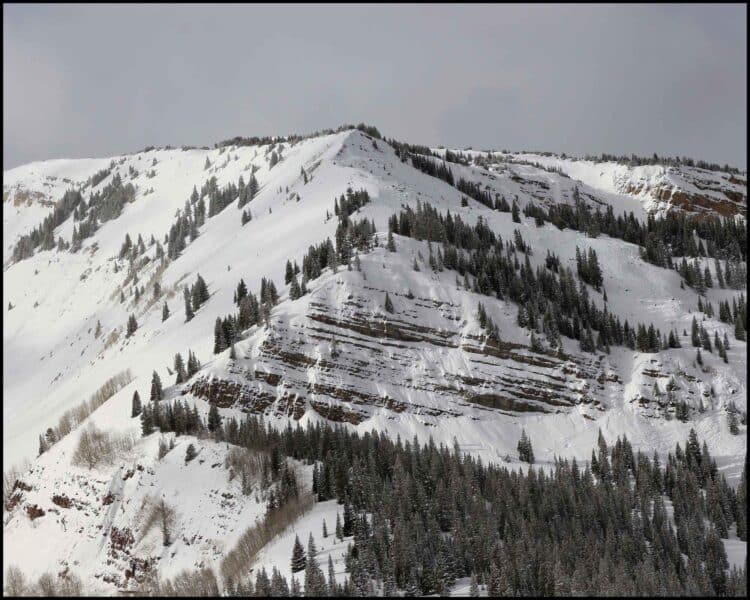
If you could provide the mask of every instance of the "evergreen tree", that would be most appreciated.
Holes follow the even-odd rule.
[[[343,532],[340,519],[339,513],[337,511],[335,529],[335,533],[336,539],[341,540],[343,540]]]
[[[141,413],[142,407],[140,397],[137,390],[133,394],[131,406],[131,418],[138,417]]]
[[[474,573],[472,573],[470,583],[470,594],[469,592],[470,597],[479,597],[479,588],[476,576]]]
[[[530,464],[534,462],[534,456],[531,441],[528,437],[524,429],[522,429],[522,434],[517,446],[519,456],[519,460],[530,463]]]
[[[180,353],[176,353],[174,361],[174,370],[176,374],[176,379],[175,383],[178,384],[183,383],[187,379],[183,359]]]
[[[208,429],[211,433],[218,432],[222,427],[222,422],[221,417],[218,411],[216,404],[211,404],[209,411],[208,418]]]
[[[317,551],[312,533],[309,534],[308,546],[305,569],[304,583],[306,596],[318,597],[326,595],[326,584],[325,577],[317,562]]]
[[[214,335],[214,354],[218,354],[227,348],[227,344],[225,338],[224,329],[221,318],[217,317],[215,324]]]
[[[385,310],[391,313],[395,312],[394,311],[394,308],[391,300],[389,296],[388,292],[386,292],[385,301]]]
[[[185,307],[186,322],[189,322],[194,316],[192,305],[190,292],[187,285],[183,289],[184,293]]]
[[[387,246],[387,250],[390,252],[395,252],[396,250],[395,242],[394,240],[392,231],[389,231],[388,235]]]
[[[200,363],[197,358],[193,352],[189,350],[187,365],[187,375],[189,379],[191,377],[200,370]]]
[[[153,370],[152,378],[150,398],[150,402],[157,402],[161,400],[163,396],[162,385],[160,378],[157,372]]]
[[[285,578],[282,576],[277,567],[274,566],[272,572],[270,587],[270,596],[275,597],[284,597],[288,596],[290,592],[288,584]]]
[[[520,218],[518,206],[515,200],[514,200],[512,204],[512,210],[511,208],[512,217],[512,221],[516,223],[521,223]]]
[[[290,260],[287,260],[286,264],[285,273],[285,283],[286,285],[290,284],[293,278],[295,273]]]
[[[262,567],[257,573],[255,587],[255,595],[259,597],[271,597],[271,585],[270,580],[264,567]]]
[[[138,324],[133,313],[129,317],[127,324],[127,332],[126,337],[130,337],[134,334],[138,327]]]
[[[728,422],[730,433],[733,435],[739,435],[739,429],[736,406],[732,403],[729,407],[727,411],[728,417]]]
[[[187,463],[193,460],[197,455],[197,451],[194,445],[195,444],[190,443],[187,448],[186,451],[185,458],[185,462]]]
[[[305,568],[307,563],[305,555],[305,551],[297,536],[295,536],[295,540],[293,548],[291,563],[291,569],[293,573],[303,571]]]
[[[170,314],[168,306],[166,300],[163,305],[162,314],[162,322],[166,321],[168,318]]]
[[[140,416],[141,420],[141,429],[143,437],[150,435],[154,430],[154,426],[153,419],[151,414],[151,410],[147,406],[143,408]]]

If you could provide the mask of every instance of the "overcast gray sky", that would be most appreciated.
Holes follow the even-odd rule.
[[[586,153],[678,154],[746,167],[747,38],[746,5],[570,6],[447,5],[123,6],[3,5],[4,168],[45,158],[103,156],[139,150],[148,145],[208,145],[231,136],[301,133],[360,120],[377,126],[384,135],[413,143]]]

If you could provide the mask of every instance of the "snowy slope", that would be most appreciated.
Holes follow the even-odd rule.
[[[452,444],[454,437],[465,451],[495,462],[514,456],[521,427],[531,435],[538,462],[549,466],[555,455],[588,459],[600,428],[608,441],[626,433],[634,448],[666,453],[694,427],[731,481],[738,477],[746,450],[746,427],[735,437],[726,430],[726,407],[730,401],[747,410],[746,343],[735,340],[727,325],[708,317],[703,323],[710,335],[727,331],[732,342],[728,364],[705,352],[703,369],[696,365],[688,337],[680,348],[649,355],[614,347],[609,355],[580,353],[577,342],[563,338],[564,353],[531,350],[528,332],[516,326],[517,305],[473,293],[457,283],[454,271],[432,272],[427,263],[429,244],[395,235],[397,253],[386,252],[387,219],[403,207],[425,202],[474,224],[480,216],[495,233],[510,241],[516,228],[533,249],[532,266],[543,265],[547,248],[575,269],[575,246],[595,248],[602,266],[609,310],[632,323],[651,322],[662,331],[690,329],[698,298],[691,289],[681,289],[679,274],[642,262],[634,245],[603,236],[594,239],[521,217],[521,224],[470,199],[464,208],[460,191],[401,162],[389,145],[355,130],[281,144],[282,161],[269,169],[271,145],[202,150],[157,150],[112,158],[34,163],[4,173],[3,399],[4,469],[37,455],[38,435],[117,373],[129,368],[135,378],[87,419],[103,429],[138,435],[139,423],[128,418],[134,389],[147,399],[152,370],[171,386],[173,355],[193,350],[204,365],[199,373],[170,394],[182,393],[204,411],[217,392],[231,395],[222,412],[262,411],[281,424],[287,419],[344,421],[361,431],[381,429],[393,434]],[[63,541],[50,546],[36,566],[33,549],[52,526],[59,534],[61,514],[35,520],[14,516],[3,532],[31,574],[58,567],[60,557],[92,565],[86,576],[123,574],[123,564],[107,570],[100,560],[109,551],[94,529],[115,524],[96,500],[114,485],[131,502],[119,508],[118,523],[138,524],[136,504],[152,489],[185,506],[181,523],[185,538],[203,537],[201,544],[178,545],[176,556],[161,556],[162,573],[216,562],[262,507],[245,498],[221,507],[215,490],[234,494],[222,466],[224,450],[202,441],[204,461],[183,465],[185,437],[162,462],[156,461],[156,436],[140,441],[119,463],[90,475],[69,465],[81,427],[33,462],[33,487],[22,501],[54,509],[50,495],[64,491],[89,503],[91,515],[78,524],[86,533],[69,553]],[[612,205],[616,214],[632,211],[639,219],[666,206],[651,193],[659,187],[695,195],[696,174],[655,167],[637,168],[520,154],[487,167],[450,165],[454,173],[522,205],[571,203],[575,187],[592,206]],[[90,191],[89,178],[115,161],[115,168],[94,190],[102,190],[116,173],[136,187],[136,196],[118,218],[104,223],[78,252],[47,250],[14,264],[9,260],[15,240],[38,224],[69,187]],[[182,254],[160,270],[153,246],[146,249],[151,260],[137,274],[146,294],[136,303],[124,263],[117,259],[124,237],[163,240],[192,191],[216,175],[219,187],[248,178],[253,168],[261,189],[248,206],[254,219],[242,226],[236,201],[206,222]],[[310,293],[292,302],[282,284],[286,259],[299,261],[310,246],[335,235],[334,202],[348,187],[367,190],[372,200],[352,217],[374,219],[380,246],[361,256],[361,270],[328,270],[308,285]],[[272,279],[282,294],[267,327],[253,327],[236,346],[238,358],[212,354],[214,319],[237,311],[232,297],[240,278],[257,294],[262,276]],[[655,380],[662,389],[672,375],[694,408],[702,397],[707,410],[687,423],[665,419],[641,400],[651,398]],[[182,292],[200,274],[206,279],[211,297],[186,324]],[[503,344],[488,344],[476,319],[479,301],[499,327]],[[335,507],[325,504],[299,524],[302,540],[324,515],[330,528],[335,520]],[[288,569],[289,543],[267,547],[264,561],[272,565],[277,552]],[[713,288],[706,293],[713,305],[740,292]],[[327,554],[341,549],[317,536],[324,569]],[[72,216],[54,232],[69,242],[74,226]],[[140,325],[132,338],[125,338],[125,323],[132,312]],[[186,493],[182,482],[198,477],[206,482]],[[566,176],[518,161],[527,161],[562,169]],[[135,464],[145,468],[123,482],[121,475]],[[395,303],[393,315],[383,310],[386,291]],[[161,306],[166,299],[172,315],[162,323]],[[153,301],[153,282],[160,281],[163,296]],[[598,307],[603,305],[602,295],[589,290]],[[211,517],[198,524],[197,514]],[[99,321],[103,335],[94,336]]]
[[[661,214],[675,208],[691,212],[708,211],[727,216],[738,214],[747,215],[747,174],[733,174],[684,166],[644,165],[633,167],[613,162],[598,162],[522,153],[511,156],[511,161],[526,161],[540,164],[546,167],[559,169],[570,177],[599,190],[612,194],[630,196],[639,200],[647,212]]]
[[[426,200],[441,211],[450,210],[472,223],[480,214],[503,239],[512,239],[513,224],[508,214],[491,211],[471,200],[468,207],[460,207],[461,194],[454,188],[401,162],[382,140],[376,149],[369,137],[356,130],[284,145],[282,161],[269,171],[266,146],[207,150],[158,150],[115,158],[116,170],[96,187],[100,190],[117,171],[129,182],[129,166],[138,170],[136,199],[117,220],[106,222],[78,253],[47,251],[7,267],[4,273],[5,466],[36,453],[37,437],[27,432],[51,426],[64,411],[86,398],[111,376],[128,366],[134,373],[137,386],[143,391],[154,368],[166,379],[174,354],[192,349],[205,362],[211,359],[214,318],[233,312],[232,295],[240,276],[255,291],[264,275],[280,283],[286,259],[300,260],[307,247],[334,235],[335,219],[325,220],[334,198],[348,187],[367,189],[374,200],[360,211],[383,231],[388,217],[402,206]],[[173,315],[161,323],[161,301],[151,304],[148,292],[136,306],[131,297],[120,305],[117,298],[126,274],[124,269],[115,274],[112,265],[125,235],[162,238],[192,190],[215,174],[220,187],[249,174],[250,164],[257,166],[261,190],[249,206],[255,218],[243,227],[233,205],[206,222],[197,240],[159,276]],[[604,237],[591,240],[572,230],[560,232],[548,225],[538,230],[525,218],[520,229],[535,250],[534,265],[549,247],[570,265],[577,244],[594,247],[601,256],[611,311],[631,321],[652,321],[663,330],[688,327],[696,297],[688,290],[680,290],[678,275],[640,262],[636,247]],[[540,200],[517,181],[545,180],[554,184],[546,202],[569,202],[574,180],[522,164],[511,174],[455,165],[456,176],[473,177],[509,199],[518,195],[520,204]],[[212,298],[190,323],[184,323],[180,286],[193,281],[197,272],[205,275]],[[733,344],[729,371],[718,364],[716,379],[724,380],[742,402],[746,381],[740,363],[745,344]],[[65,167],[77,183],[111,161],[42,162],[58,178]],[[7,173],[8,186],[20,182],[32,189],[31,179],[44,171],[39,163]],[[620,378],[626,383],[641,376],[628,355],[617,365]],[[513,340],[515,307],[498,302],[491,310],[505,311],[507,324],[501,327]],[[449,301],[461,306],[464,321],[475,308],[475,298],[460,292]],[[445,272],[442,283],[427,288],[423,297],[448,293],[452,277]],[[131,339],[124,341],[124,323],[133,311],[141,327]],[[396,293],[409,289],[414,272],[403,266]],[[581,190],[604,203],[611,198],[611,190],[599,198],[595,188]],[[114,329],[120,332],[118,341],[106,348],[104,341]],[[151,265],[139,273],[140,283],[148,281],[155,268]],[[73,230],[71,218],[56,231],[65,237]],[[732,296],[730,291],[713,289],[709,299]],[[692,364],[692,357],[686,347],[679,364]],[[623,196],[620,204],[632,209],[638,202]],[[304,186],[299,167],[308,170],[311,181]],[[98,340],[92,335],[99,320],[104,333]],[[716,322],[706,324],[710,333],[725,326]],[[207,157],[213,166],[204,170]]]

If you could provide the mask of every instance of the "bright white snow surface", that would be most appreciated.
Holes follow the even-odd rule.
[[[333,200],[349,187],[367,189],[374,200],[359,212],[385,231],[388,217],[402,206],[424,201],[474,222],[480,215],[507,240],[517,227],[534,249],[532,264],[540,264],[548,248],[556,252],[564,264],[574,265],[575,246],[596,248],[603,268],[610,310],[632,322],[652,322],[663,331],[688,329],[698,297],[689,289],[680,290],[678,274],[641,262],[636,246],[602,236],[592,240],[575,231],[559,231],[550,225],[537,229],[529,218],[516,225],[507,213],[494,212],[473,201],[463,209],[459,191],[402,163],[382,140],[376,149],[364,134],[355,130],[283,145],[283,160],[269,171],[265,146],[207,150],[158,150],[115,158],[116,170],[96,187],[102,189],[117,171],[129,182],[128,167],[137,168],[137,196],[118,219],[105,223],[78,253],[45,251],[4,270],[4,468],[36,453],[38,434],[54,423],[64,411],[89,397],[105,380],[127,367],[136,375],[135,388],[146,391],[154,368],[166,382],[174,354],[192,349],[205,364],[212,356],[214,318],[233,312],[232,294],[240,277],[257,293],[262,276],[272,277],[280,287],[287,258],[300,260],[307,247],[334,235]],[[599,427],[612,438],[626,432],[635,445],[667,451],[689,428],[681,423],[645,420],[622,405],[633,396],[609,401],[614,410],[592,423],[575,414],[508,418],[502,415],[479,422],[445,419],[436,427],[425,428],[411,414],[398,421],[373,419],[365,424],[405,433],[432,434],[448,441],[456,434],[493,454],[513,449],[520,425],[527,426],[543,454],[587,455]],[[254,220],[242,227],[236,203],[206,222],[194,243],[160,275],[172,316],[161,322],[162,301],[150,304],[150,289],[136,306],[130,285],[125,287],[126,302],[119,304],[119,291],[127,269],[114,273],[113,264],[125,236],[163,239],[193,188],[215,175],[220,186],[249,177],[249,165],[256,165],[261,190],[249,206]],[[6,172],[5,185],[42,190],[46,176],[78,182],[109,164],[109,160],[39,162]],[[715,398],[717,410],[730,398],[746,406],[745,343],[733,340],[728,367],[706,353],[711,382],[734,392]],[[721,461],[744,455],[745,437],[726,436],[725,415],[709,411],[695,425]],[[628,393],[652,384],[637,367],[652,357],[615,349],[609,360],[616,364]],[[517,194],[522,205],[534,198],[523,194],[516,180],[478,168],[450,165],[463,176],[472,176],[511,199]],[[190,323],[185,324],[181,285],[192,283],[199,272],[207,281],[212,297]],[[570,201],[570,191],[579,182],[524,165],[518,166],[554,182],[561,191],[556,201]],[[484,298],[492,313],[506,313],[505,337],[520,334],[511,322],[517,307]],[[664,357],[690,371],[693,360],[693,349],[685,347]],[[126,341],[123,329],[130,312],[136,315],[140,329]],[[472,293],[454,294],[469,314],[475,307]],[[708,297],[714,304],[737,293],[713,288]],[[704,322],[710,334],[728,328],[713,318]],[[635,210],[642,204],[635,197],[619,196],[621,204]],[[399,290],[411,285],[409,269],[400,269]],[[73,224],[71,217],[55,232],[69,239]],[[121,333],[117,342],[105,349],[104,341],[114,329]],[[4,219],[12,230],[15,217],[4,204]],[[139,284],[147,284],[152,266],[140,275]],[[307,170],[311,182],[304,186],[299,168]],[[101,321],[103,336],[94,340],[96,322]],[[428,296],[446,292],[435,287],[424,291]],[[204,170],[207,157],[213,166]],[[409,260],[398,253],[396,261]],[[453,274],[441,274],[450,282]],[[132,388],[117,395],[132,394]]]
[[[262,276],[271,277],[282,294],[271,320],[291,326],[303,322],[311,298],[328,303],[335,312],[347,292],[373,288],[371,311],[379,311],[384,290],[391,292],[397,313],[409,309],[404,292],[457,305],[459,320],[450,326],[457,335],[477,334],[476,307],[481,300],[506,341],[529,344],[528,333],[515,325],[517,306],[457,288],[453,272],[412,271],[411,265],[418,252],[428,256],[427,244],[396,236],[397,253],[387,253],[383,247],[388,218],[403,206],[425,202],[474,224],[479,216],[507,241],[517,228],[533,249],[532,266],[542,264],[548,248],[575,270],[575,246],[596,248],[603,272],[609,310],[632,323],[652,323],[663,332],[689,330],[693,315],[702,320],[694,291],[680,288],[679,274],[644,263],[634,245],[602,236],[593,240],[578,232],[534,225],[532,218],[513,224],[510,214],[493,211],[474,201],[462,208],[460,191],[401,162],[390,146],[354,130],[283,145],[281,162],[269,170],[270,146],[198,150],[156,150],[106,159],[45,161],[4,172],[3,233],[3,469],[36,456],[39,436],[67,410],[87,399],[110,377],[128,368],[136,378],[89,417],[101,428],[139,435],[139,421],[130,417],[130,399],[135,389],[147,400],[152,370],[169,386],[174,355],[194,350],[208,372],[229,380],[227,353],[212,355],[214,319],[237,311],[232,296],[240,277],[257,294]],[[684,347],[652,355],[616,348],[601,359],[604,368],[618,375],[622,383],[592,392],[605,410],[600,412],[583,405],[557,414],[511,414],[467,408],[460,417],[423,415],[419,410],[395,413],[379,408],[357,430],[382,429],[391,435],[452,444],[455,438],[464,450],[490,461],[514,460],[521,427],[530,434],[539,464],[550,465],[555,455],[588,460],[600,429],[608,441],[625,434],[636,449],[665,454],[694,427],[732,483],[737,481],[746,451],[746,426],[737,437],[728,433],[725,405],[732,400],[746,411],[746,348],[717,317],[702,321],[710,335],[727,332],[731,341],[728,364],[704,351],[704,369],[697,368],[689,337],[680,337]],[[222,454],[211,444],[200,442],[203,461],[183,465],[185,437],[160,465],[155,463],[156,436],[139,442],[128,459],[102,471],[87,494],[75,485],[77,471],[68,464],[80,427],[32,464],[38,479],[80,495],[81,501],[96,504],[112,485],[131,486],[139,499],[153,487],[179,503],[184,537],[199,543],[176,542],[163,562],[165,574],[203,560],[215,561],[263,507],[235,495],[232,506],[215,513],[215,490],[226,486],[226,470],[212,467]],[[17,238],[37,225],[50,210],[39,199],[58,200],[68,187],[80,187],[88,200],[88,178],[114,160],[116,169],[95,188],[102,189],[116,172],[137,187],[136,197],[118,219],[104,223],[78,253],[46,251],[15,264],[8,261]],[[152,258],[151,235],[162,242],[193,189],[216,175],[219,187],[248,178],[254,165],[261,190],[247,207],[254,218],[242,227],[236,201],[205,223],[195,241],[158,276],[164,296],[151,302],[155,260],[141,270],[138,283],[147,289],[136,304],[125,265],[113,271],[126,232],[135,243],[140,233]],[[564,168],[573,179],[522,164],[487,169],[451,165],[455,175],[473,179],[520,205],[571,202],[573,187],[600,203],[643,217],[651,207],[643,198],[622,193],[616,165],[570,161]],[[282,283],[286,259],[300,261],[308,247],[335,235],[334,202],[349,187],[367,189],[372,199],[354,218],[374,219],[382,245],[362,258],[362,271],[328,271],[310,284],[311,294],[291,303]],[[57,540],[44,533],[52,520],[44,518],[14,537],[15,520],[4,530],[4,540],[28,575],[46,569],[62,556],[80,557],[72,569],[83,576],[87,557],[102,552],[103,536],[92,529]],[[703,399],[706,411],[687,423],[645,415],[632,400],[639,395],[650,396],[654,380],[643,371],[650,369],[675,374],[679,383]],[[404,369],[372,383],[373,389],[395,395],[403,379],[436,377],[465,363],[459,350],[431,347]],[[182,287],[202,274],[212,296],[189,323],[185,323]],[[331,531],[335,522],[335,504],[324,502],[294,526],[305,544],[324,516]],[[286,538],[267,546],[263,560],[287,570],[291,547]],[[251,364],[264,331],[257,329],[236,346]],[[323,569],[329,553],[340,554],[342,548],[316,534]],[[740,291],[713,288],[706,293],[714,308]],[[140,462],[147,470],[123,483],[116,483],[127,464]],[[396,399],[435,406],[436,396],[416,393]],[[125,323],[132,312],[140,325],[133,337],[125,339]],[[74,222],[71,216],[54,234],[70,241]],[[660,167],[642,167],[638,178],[662,177]],[[15,207],[12,200],[19,191],[41,193]],[[328,345],[306,340],[312,355],[328,353]],[[116,509],[137,519],[136,500]],[[48,505],[52,487],[32,492]],[[565,351],[577,356],[577,343],[564,338]],[[162,305],[166,298],[172,315],[162,323]],[[590,295],[600,307],[604,298],[590,288]],[[308,410],[301,423],[322,417]],[[93,337],[97,322],[101,322],[102,336]],[[545,182],[546,190],[530,184],[530,180]],[[115,342],[104,343],[115,331],[119,333]],[[544,162],[536,154],[525,159]],[[303,166],[310,182],[303,183]]]

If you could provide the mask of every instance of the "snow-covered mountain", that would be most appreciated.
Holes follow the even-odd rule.
[[[202,459],[182,465],[183,448],[156,460],[157,434],[140,438],[141,420],[131,417],[131,398],[136,390],[147,403],[154,370],[161,376],[168,397],[185,399],[203,414],[216,404],[224,416],[261,413],[274,422],[330,420],[358,429],[453,444],[488,461],[515,461],[516,445],[523,427],[532,439],[538,462],[550,464],[556,455],[587,460],[600,430],[609,440],[625,434],[636,448],[665,454],[694,427],[730,481],[738,478],[746,451],[746,426],[733,436],[727,425],[727,408],[747,409],[746,346],[731,323],[698,310],[698,295],[677,271],[644,261],[637,244],[603,234],[598,236],[494,208],[501,198],[531,212],[580,202],[601,213],[630,214],[639,222],[674,211],[733,219],[745,226],[746,176],[683,166],[629,166],[540,155],[463,151],[466,161],[447,162],[454,184],[415,167],[403,147],[354,128],[331,134],[255,145],[227,145],[212,149],[157,149],[104,159],[43,161],[3,173],[4,469],[32,460],[14,504],[5,514],[4,543],[18,566],[31,576],[68,567],[91,578],[102,592],[124,586],[130,559],[162,552],[152,533],[129,541],[110,532],[136,531],[142,522],[141,507],[150,490],[172,499],[182,513],[177,546],[159,556],[159,573],[218,563],[262,507],[259,499],[237,493],[238,481],[226,481],[224,445],[197,439]],[[580,282],[594,306],[630,323],[677,333],[681,346],[643,353],[615,343],[605,351],[583,351],[577,339],[542,335],[541,315],[535,334],[519,324],[519,302],[482,293],[476,278],[442,266],[443,245],[398,232],[388,241],[391,215],[427,205],[473,227],[479,222],[512,249],[520,270],[549,271],[549,252],[575,273],[577,248],[596,251],[603,281],[601,290]],[[374,222],[375,232],[355,258],[309,279],[300,298],[284,280],[287,260],[303,266],[303,255],[329,237],[338,248],[339,199],[349,191],[366,190],[368,199],[349,218]],[[216,320],[235,313],[239,279],[256,295],[265,281],[273,281],[280,297],[265,319],[242,330],[233,346],[214,354]],[[120,459],[92,470],[70,464],[81,434],[89,425],[133,439]],[[115,393],[38,458],[40,436],[99,390],[106,381],[129,369]],[[79,190],[87,205],[108,206],[90,236],[82,234],[87,218],[79,206],[58,209],[51,237],[20,253],[19,248],[68,190]],[[695,316],[712,340],[728,338],[727,360],[704,350],[700,365],[690,338]],[[210,293],[187,322],[183,292],[201,274]],[[179,222],[210,197],[220,198],[179,247]],[[174,356],[192,351],[202,364],[197,373],[175,386]],[[701,303],[738,302],[745,289],[714,284],[703,293]],[[696,258],[715,280],[728,261]],[[460,179],[491,199],[492,208],[456,187]],[[681,400],[687,404],[689,420],[675,419]],[[127,336],[127,321],[132,314],[138,327]],[[30,519],[32,506],[40,507],[47,515]],[[309,485],[309,467],[298,465],[303,480]],[[231,199],[215,192],[235,185]],[[498,326],[499,336],[488,335],[487,322]],[[257,193],[245,192],[251,179],[257,180]],[[122,248],[127,234],[136,250]],[[59,506],[61,495],[75,508]]]

